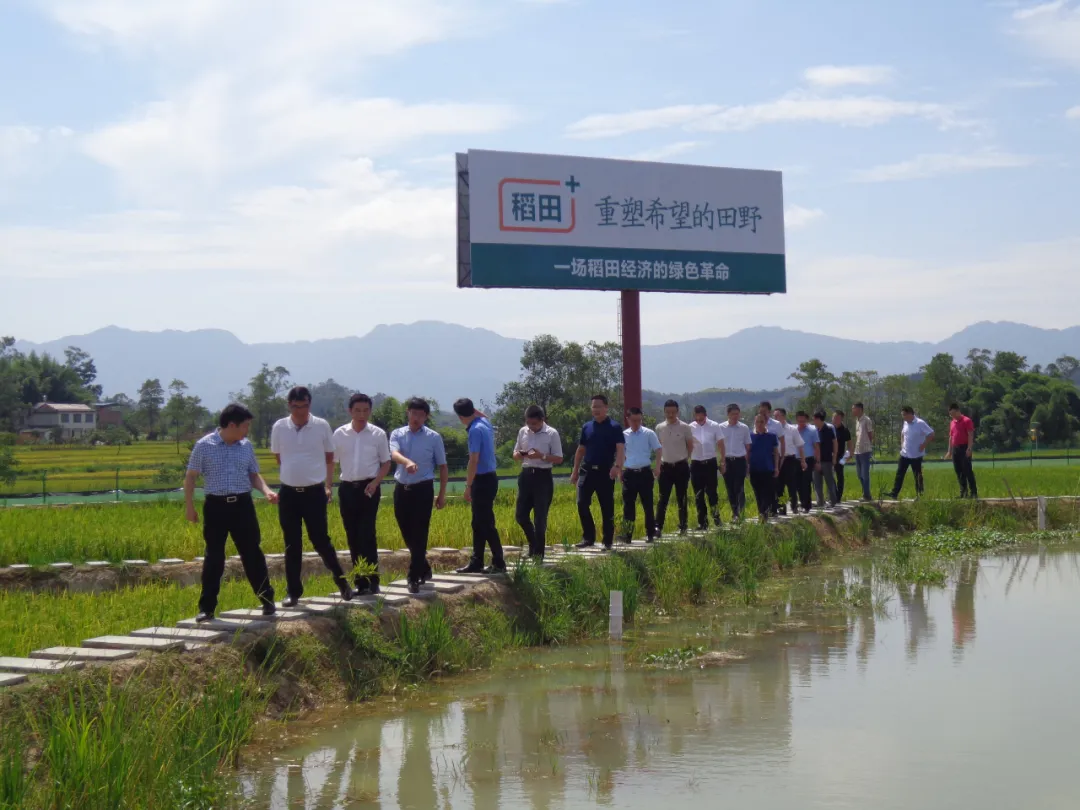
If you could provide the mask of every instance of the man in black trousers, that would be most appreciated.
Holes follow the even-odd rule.
[[[583,548],[594,546],[596,538],[596,528],[590,509],[592,498],[595,493],[601,510],[604,548],[611,549],[614,538],[614,483],[621,478],[625,454],[625,444],[622,426],[608,416],[608,398],[602,394],[595,394],[590,401],[593,420],[583,426],[575,455],[571,481],[577,488],[577,507],[582,529],[582,540],[576,547]]]
[[[219,415],[219,429],[197,441],[189,457],[184,485],[186,518],[197,525],[199,516],[194,504],[194,488],[199,475],[203,477],[205,494],[203,531],[205,547],[197,622],[207,622],[214,618],[225,562],[226,539],[231,535],[250,585],[262,604],[263,616],[275,615],[274,591],[271,585],[265,557],[261,549],[260,527],[251,494],[251,488],[259,489],[272,505],[279,499],[261,477],[254,449],[247,437],[253,414],[240,404],[230,404]]]
[[[338,586],[343,599],[351,600],[353,591],[346,578],[328,532],[327,508],[333,496],[334,454],[333,432],[328,422],[311,414],[311,393],[305,386],[296,386],[289,391],[286,402],[291,415],[276,421],[271,432],[271,451],[275,456],[280,467],[279,520],[284,536],[287,597],[282,603],[283,607],[294,607],[303,594],[302,571],[303,526],[306,526],[309,540]]]
[[[548,514],[553,496],[553,480],[552,467],[563,462],[563,451],[558,431],[546,423],[544,409],[537,405],[530,405],[525,412],[526,425],[519,430],[514,450],[514,459],[522,464],[522,470],[519,476],[515,518],[527,539],[530,557],[543,559],[546,548],[546,530]]]
[[[748,475],[748,460],[751,444],[751,436],[749,427],[740,421],[741,409],[737,404],[731,403],[727,409],[728,420],[721,425],[721,434],[724,441],[725,457],[721,465],[721,472],[724,479],[733,520],[740,521],[745,507],[745,485]]]

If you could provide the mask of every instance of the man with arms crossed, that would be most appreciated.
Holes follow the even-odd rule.
[[[783,408],[775,408],[773,417],[783,426],[785,433],[785,453],[782,459],[779,474],[776,480],[776,499],[778,503],[782,500],[785,488],[788,492],[792,513],[797,513],[799,505],[799,473],[806,468],[803,440],[797,426],[787,423],[787,411]],[[784,506],[780,506],[780,511],[786,515],[788,509]]]
[[[288,593],[282,607],[294,607],[303,594],[302,568],[303,562],[303,527],[306,526],[309,540],[338,585],[343,599],[350,600],[353,594],[328,533],[327,507],[333,495],[334,455],[333,431],[326,420],[310,415],[311,393],[305,386],[296,386],[289,391],[286,402],[291,415],[276,421],[271,432],[271,451],[275,456],[280,467],[279,520],[284,536],[286,580]]]
[[[200,520],[194,504],[194,490],[197,477],[203,476],[205,497],[203,534],[205,545],[197,623],[213,620],[225,564],[225,544],[231,534],[250,585],[261,602],[263,615],[271,616],[275,614],[274,592],[271,586],[265,557],[260,547],[260,528],[251,494],[252,487],[261,491],[270,503],[276,503],[278,498],[261,477],[254,449],[247,437],[253,415],[242,405],[230,404],[220,413],[218,430],[200,439],[195,445],[189,457],[184,487],[186,519],[195,524]]]
[[[721,434],[724,442],[725,456],[721,468],[734,521],[740,520],[745,506],[745,484],[748,477],[748,459],[751,443],[751,434],[748,426],[738,420],[742,412],[737,404],[732,403],[727,406],[727,421],[721,425]]]
[[[519,476],[515,519],[525,534],[529,548],[529,556],[543,560],[546,548],[546,531],[547,519],[553,495],[553,482],[552,467],[563,462],[563,452],[558,431],[546,423],[544,409],[537,405],[530,405],[525,412],[526,425],[520,429],[515,445],[514,460],[522,463],[522,470]]]
[[[962,412],[958,403],[952,403],[949,408],[951,419],[950,427],[949,448],[945,456],[946,461],[951,458],[960,487],[960,497],[978,499],[976,480],[974,476],[972,462],[975,428],[972,420]]]
[[[694,493],[697,516],[698,529],[703,531],[708,529],[708,516],[712,515],[713,525],[718,527],[720,523],[718,508],[718,478],[719,468],[717,459],[724,457],[724,446],[719,423],[708,418],[706,408],[700,404],[694,407],[694,418],[690,425],[694,446],[690,463],[691,485]]]
[[[358,594],[380,593],[376,528],[377,515],[381,498],[381,483],[389,472],[391,461],[387,435],[381,428],[369,422],[373,403],[367,394],[357,393],[350,397],[349,410],[352,420],[335,431],[333,437],[335,456],[340,468],[339,508],[349,547],[354,570],[361,559],[375,568],[375,573],[368,575],[356,574],[354,583]]]
[[[924,489],[922,465],[927,446],[934,439],[934,431],[925,421],[915,415],[914,410],[911,406],[903,406],[902,411],[901,452],[893,490],[889,494],[890,498],[897,499],[902,489],[907,469],[911,467],[915,479],[916,497],[920,497]]]
[[[654,431],[642,426],[643,416],[641,408],[631,407],[628,412],[628,428],[624,430],[625,448],[625,469],[623,473],[623,525],[619,540],[625,543],[631,543],[634,533],[637,497],[641,499],[647,542],[651,543],[659,533],[655,524],[653,506],[653,492],[654,478],[661,478],[661,442]],[[652,462],[654,452],[656,456],[655,469]]]
[[[862,488],[862,501],[871,501],[871,488],[870,484],[873,435],[873,425],[871,419],[865,415],[863,403],[857,402],[852,408],[852,413],[855,419],[856,427],[854,443],[851,449],[855,462],[857,476]]]
[[[506,573],[506,564],[494,514],[494,504],[499,488],[495,447],[494,430],[489,420],[476,409],[471,399],[461,398],[454,403],[453,408],[467,432],[469,455],[464,496],[465,502],[471,504],[472,512],[473,553],[469,564],[457,570],[457,573]],[[492,565],[485,569],[484,564],[485,545],[491,547]]]
[[[656,433],[662,446],[661,456],[662,460],[659,479],[659,495],[656,520],[657,536],[662,535],[666,517],[667,507],[673,485],[676,493],[679,527],[679,534],[686,534],[688,527],[688,514],[687,493],[690,480],[690,468],[688,460],[693,450],[693,436],[688,425],[679,419],[679,404],[674,400],[669,398],[664,405],[665,421],[657,426]]]
[[[418,593],[421,584],[431,577],[431,569],[426,557],[432,507],[442,510],[445,506],[448,471],[444,443],[441,435],[425,425],[431,412],[427,400],[412,398],[406,404],[408,424],[392,431],[390,438],[391,458],[397,466],[395,473],[394,505],[395,517],[411,557],[407,580],[410,593]],[[438,497],[434,492],[434,478],[436,467],[439,471],[440,487]]]
[[[608,398],[602,394],[595,394],[591,400],[592,420],[582,427],[570,482],[577,487],[577,506],[583,537],[577,547],[586,548],[595,545],[596,529],[590,510],[593,493],[597,497],[602,517],[603,546],[611,549],[614,537],[614,483],[621,477],[625,452],[623,427],[608,416]]]

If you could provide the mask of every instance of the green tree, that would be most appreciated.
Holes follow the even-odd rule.
[[[9,484],[15,483],[16,475],[16,469],[18,462],[14,454],[14,435],[7,433],[0,433],[0,483]]]
[[[84,389],[96,400],[101,398],[103,390],[101,385],[94,382],[98,376],[95,364],[91,356],[80,348],[75,346],[70,346],[65,349],[65,358],[66,364],[78,377]]]
[[[245,405],[252,413],[254,417],[250,433],[252,440],[263,447],[267,445],[274,422],[286,412],[285,396],[291,386],[288,370],[282,366],[271,368],[264,362],[260,370],[250,379],[247,390],[232,395],[233,399]]]
[[[929,363],[921,367],[920,372],[922,376],[916,391],[916,406],[922,417],[940,420],[944,419],[950,404],[955,401],[960,402],[967,399],[968,383],[962,369],[955,363],[952,354],[940,353],[934,356]]]
[[[138,390],[138,403],[137,407],[143,421],[146,425],[148,438],[156,438],[156,427],[159,421],[162,407],[165,401],[164,390],[159,379],[155,378],[145,380]]]
[[[999,375],[1007,375],[1014,376],[1019,374],[1027,368],[1027,362],[1025,357],[1010,351],[999,351],[994,356],[992,366],[992,373]]]
[[[323,382],[309,385],[312,395],[312,414],[327,420],[335,427],[342,425],[350,419],[348,408],[348,401],[354,390],[342,385],[331,378]]]
[[[797,370],[789,375],[789,379],[793,379],[806,390],[806,394],[799,402],[799,408],[809,412],[826,407],[830,391],[838,381],[836,377],[827,370],[827,365],[818,359],[814,358],[801,363]]]

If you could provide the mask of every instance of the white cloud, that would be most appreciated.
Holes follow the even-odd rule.
[[[567,127],[567,135],[572,138],[589,139],[613,137],[647,130],[681,127],[688,131],[744,131],[770,124],[795,123],[819,123],[843,126],[869,127],[883,124],[899,118],[917,118],[927,120],[943,128],[971,125],[954,106],[936,103],[897,100],[879,96],[858,96],[824,97],[802,92],[795,92],[773,101],[755,104],[724,107],[717,105],[682,105],[616,114],[598,114],[581,119]]]
[[[819,87],[828,88],[853,85],[867,86],[881,84],[891,81],[895,75],[895,71],[892,67],[880,65],[845,66],[823,65],[808,68],[803,72],[803,77],[809,84]]]
[[[965,154],[920,154],[911,159],[891,164],[885,164],[854,172],[851,178],[857,182],[882,182],[932,178],[938,176],[991,169],[1020,168],[1029,166],[1037,161],[1031,156],[986,150],[978,152]]]
[[[1012,33],[1028,42],[1035,51],[1042,56],[1080,68],[1080,3],[1056,0],[1049,2],[1016,10],[1012,16]]]
[[[789,228],[801,228],[825,216],[824,211],[819,208],[808,208],[797,205],[790,205],[785,208],[784,215],[784,219],[785,225]]]
[[[1073,107],[1066,110],[1065,115],[1066,119],[1076,120],[1080,120],[1080,105],[1078,105]]]

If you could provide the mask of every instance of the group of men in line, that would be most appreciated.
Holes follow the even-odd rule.
[[[302,595],[303,529],[346,600],[380,591],[376,523],[383,481],[395,464],[393,496],[394,515],[411,558],[406,583],[412,594],[433,576],[426,552],[432,511],[444,509],[449,475],[442,435],[429,427],[430,405],[417,397],[406,402],[407,424],[388,434],[370,421],[373,402],[366,394],[353,394],[348,404],[351,421],[334,431],[327,421],[311,414],[311,391],[300,385],[287,394],[288,416],[274,423],[270,444],[281,473],[277,493],[266,484],[247,436],[253,416],[243,405],[231,404],[220,413],[219,429],[196,442],[189,459],[184,491],[187,519],[198,523],[193,493],[199,475],[204,483],[203,533],[206,546],[197,621],[211,621],[216,610],[228,536],[234,541],[246,575],[267,616],[277,611],[250,490],[259,490],[277,509],[285,544],[286,608],[296,606]],[[782,499],[787,492],[792,512],[810,512],[813,493],[819,508],[843,499],[846,460],[853,458],[864,501],[869,500],[873,426],[861,403],[854,404],[855,435],[844,425],[844,412],[797,412],[795,425],[788,422],[786,409],[761,402],[752,429],[742,421],[739,405],[728,405],[726,422],[711,421],[704,406],[696,405],[692,423],[681,422],[676,400],[664,404],[665,419],[653,430],[644,426],[641,408],[629,408],[627,429],[609,416],[607,397],[599,393],[591,399],[592,419],[581,429],[570,480],[576,487],[583,548],[595,545],[597,532],[590,508],[594,495],[601,511],[601,543],[610,549],[615,539],[614,491],[617,481],[623,486],[623,512],[619,540],[628,543],[635,532],[636,502],[642,505],[646,539],[651,542],[663,534],[669,500],[674,488],[680,535],[688,532],[688,489],[693,489],[698,529],[721,525],[717,483],[723,478],[733,519],[741,520],[745,507],[745,482],[749,479],[762,520],[787,511]],[[463,498],[471,505],[472,557],[457,573],[497,573],[507,570],[493,505],[499,488],[493,425],[467,397],[452,405],[467,433],[469,455]],[[513,459],[521,464],[515,518],[525,534],[532,558],[544,557],[547,519],[554,492],[553,468],[564,461],[561,440],[540,406],[532,405],[514,443]],[[922,460],[935,432],[908,407],[904,407],[900,460],[891,497],[898,497],[908,469],[913,471],[917,495],[923,492]],[[971,462],[975,426],[954,403],[949,448],[963,496],[978,497]],[[327,507],[333,501],[335,466],[340,470],[338,503],[353,566],[351,584],[329,537]],[[491,565],[484,567],[485,550],[491,550]],[[660,485],[654,513],[654,480]]]

